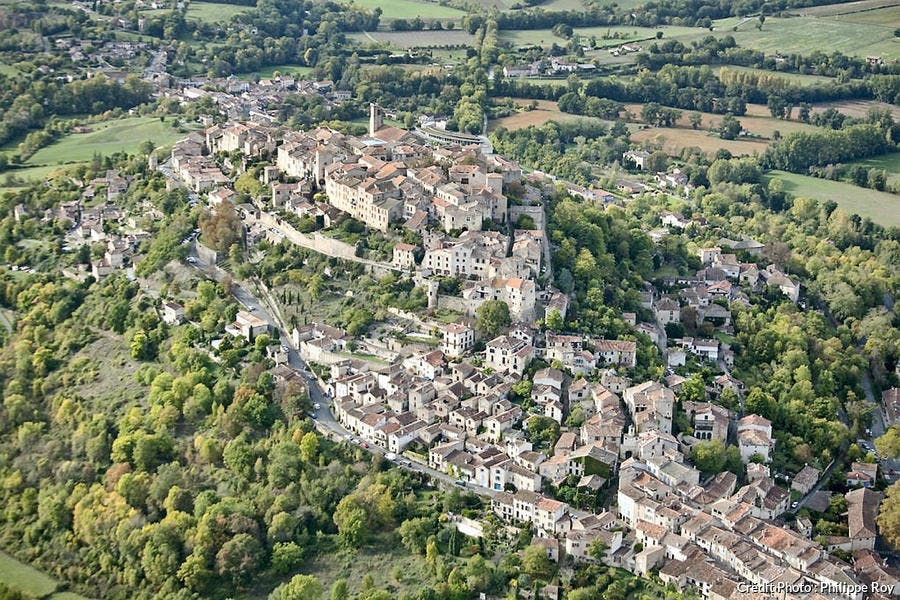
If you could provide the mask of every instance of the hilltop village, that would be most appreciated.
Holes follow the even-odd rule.
[[[454,485],[490,498],[490,510],[508,527],[531,529],[551,560],[600,561],[646,576],[653,574],[677,589],[697,588],[704,599],[781,598],[881,598],[896,576],[875,554],[876,517],[882,494],[871,489],[879,466],[856,462],[847,477],[857,487],[846,494],[847,535],[819,537],[807,519],[782,519],[808,502],[828,505],[830,494],[821,491],[825,476],[811,466],[792,477],[769,468],[776,441],[770,421],[742,409],[746,386],[730,373],[735,354],[720,334],[733,332],[730,308],[767,286],[798,303],[801,285],[778,265],[762,261],[763,244],[752,239],[723,239],[698,251],[701,268],[693,276],[672,277],[662,289],[647,283],[640,301],[646,320],[633,313],[622,315],[633,331],[623,339],[603,339],[569,332],[563,327],[571,297],[549,284],[552,245],[546,234],[545,198],[557,186],[591,204],[621,203],[623,194],[583,188],[530,172],[494,153],[479,138],[449,135],[437,144],[433,133],[384,125],[382,108],[371,105],[368,134],[356,137],[324,127],[298,133],[252,121],[227,121],[178,141],[168,156],[151,156],[151,166],[164,172],[172,188],[185,187],[214,214],[239,196],[231,175],[253,161],[266,161],[259,182],[266,192],[233,207],[241,221],[245,243],[289,243],[343,260],[359,262],[376,275],[399,274],[427,291],[427,310],[415,314],[395,309],[392,316],[435,338],[435,345],[391,343],[314,321],[289,327],[243,309],[226,331],[251,342],[263,333],[283,332],[315,374],[339,425],[331,433],[385,454],[402,466],[451,477]],[[92,264],[91,273],[97,280],[127,266],[142,232],[107,234],[102,223],[119,222],[129,232],[129,216],[116,209],[116,197],[127,183],[113,172],[84,189],[85,200],[104,188],[107,202],[88,211],[77,203],[61,207],[74,224],[70,239],[107,243],[107,253]],[[348,216],[394,240],[390,261],[362,258],[354,246],[323,234]],[[735,452],[744,476],[727,470],[705,478],[691,460],[697,445],[715,441]],[[641,343],[661,355],[666,372],[660,380],[638,377]],[[680,399],[694,368],[718,373],[699,401]],[[667,211],[659,216],[664,228],[702,231],[706,223]],[[688,317],[717,335],[704,338],[671,336]],[[196,245],[197,260],[214,264],[224,257],[194,234],[187,241]],[[292,377],[285,344],[269,349],[280,378]],[[184,320],[184,306],[171,300],[162,304],[163,319],[175,325]],[[677,172],[655,177],[660,190],[684,189]],[[470,535],[483,535],[480,521],[459,517],[458,527]],[[484,335],[485,312],[501,313],[492,335]],[[835,550],[854,555],[856,569],[829,556]],[[462,282],[456,290],[443,289],[444,277]],[[437,311],[458,315],[451,322],[434,318]],[[627,156],[641,168],[642,154]],[[649,233],[662,239],[667,229]]]

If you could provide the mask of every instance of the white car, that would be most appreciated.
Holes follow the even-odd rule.
[[[314,408],[315,410],[319,410],[320,408],[320,404],[318,403],[314,403]]]
[[[197,261],[196,257],[190,256],[186,258],[187,262],[191,264],[195,264]]]

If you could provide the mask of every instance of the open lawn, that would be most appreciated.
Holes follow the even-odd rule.
[[[540,126],[550,121],[563,122],[587,121],[594,122],[601,122],[601,120],[596,118],[579,116],[559,111],[535,109],[531,111],[525,111],[490,121],[488,126],[489,132],[501,127],[512,131],[528,127],[533,125]]]
[[[186,16],[187,20],[194,20],[209,23],[223,23],[231,20],[233,16],[250,10],[254,7],[231,4],[210,2],[203,2],[196,0],[192,0],[189,5]]]
[[[859,1],[822,5],[790,10],[790,12],[805,16],[815,16],[819,17],[828,16],[832,16],[869,11],[884,7],[896,6],[896,0],[857,0]]]
[[[418,17],[425,19],[445,19],[458,20],[467,14],[460,10],[424,0],[420,1],[414,0],[353,0],[353,4],[359,8],[371,10],[382,8],[382,21],[388,21],[396,19],[411,19]]]
[[[581,10],[584,10],[586,3],[582,0],[548,0],[540,4],[540,8],[547,11]]]
[[[889,23],[892,27],[900,24],[900,6],[895,5],[888,7],[849,14],[841,15],[841,20],[846,22],[877,25],[882,26]]]
[[[81,134],[71,133],[50,145],[37,151],[26,163],[27,166],[57,165],[90,160],[95,153],[106,155],[120,151],[135,152],[143,141],[152,140],[158,147],[168,145],[187,135],[171,127],[171,119],[163,123],[158,118],[146,117],[137,117],[110,121],[89,125],[94,131]]]
[[[663,38],[681,38],[685,36],[699,36],[708,31],[698,28],[671,26],[665,26],[657,28],[621,26],[601,26],[597,27],[574,28],[575,34],[588,38],[595,37],[598,45],[602,47],[611,47],[630,42],[655,39],[658,31],[663,32]],[[535,45],[550,47],[555,43],[564,46],[568,41],[553,35],[551,29],[519,30],[505,30],[500,32],[501,40],[517,46],[528,46]],[[618,34],[618,38],[609,37]]]
[[[41,598],[50,595],[58,588],[58,584],[54,579],[32,567],[13,558],[5,553],[0,552],[0,580],[12,589],[17,590],[29,597]]]
[[[420,31],[394,32],[380,31],[348,34],[351,38],[362,44],[374,43],[387,45],[393,48],[405,49],[412,48],[431,48],[449,46],[472,46],[475,37],[462,30],[443,30],[441,31]]]
[[[846,212],[870,218],[873,222],[885,226],[900,226],[900,196],[859,187],[850,184],[779,171],[772,171],[769,176],[778,178],[783,182],[785,191],[796,196],[806,197],[818,200],[831,200],[837,203],[840,208]]]
[[[282,75],[288,75],[298,77],[305,77],[314,70],[310,67],[302,65],[287,64],[277,65],[264,67],[254,72],[243,73],[238,75],[239,78],[245,80],[251,80],[258,76],[261,79],[273,78],[275,70]]]
[[[753,49],[768,53],[797,53],[807,55],[817,50],[829,53],[839,51],[847,55],[863,57],[873,55],[880,56],[886,60],[900,60],[900,40],[894,37],[893,31],[899,24],[891,13],[885,13],[884,18],[879,18],[877,23],[859,23],[848,20],[846,15],[839,17],[816,17],[768,18],[760,31],[756,19],[745,22],[733,31],[739,20],[735,18],[719,20],[714,23],[716,35],[732,35],[739,46]]]
[[[42,166],[8,170],[0,174],[0,194],[20,188],[33,182],[51,178],[55,173],[65,168],[63,165],[47,165]]]
[[[434,62],[442,65],[459,64],[465,63],[467,59],[466,50],[461,49],[459,50],[432,50],[431,54]]]
[[[869,168],[876,168],[885,170],[888,174],[888,179],[893,183],[900,182],[900,151],[888,154],[869,158],[857,161],[850,164],[859,164]]]

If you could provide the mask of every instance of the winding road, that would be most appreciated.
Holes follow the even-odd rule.
[[[281,319],[276,306],[266,299],[266,294],[260,292],[261,299],[249,291],[246,283],[242,284],[234,282],[231,287],[231,291],[236,300],[249,311],[273,324],[279,332],[281,342],[288,350],[288,366],[300,375],[307,387],[311,403],[319,405],[314,422],[317,430],[326,437],[335,441],[356,439],[356,435],[346,429],[337,421],[332,410],[331,401],[322,390],[319,380],[313,376],[311,371],[294,346],[287,326]],[[455,478],[419,463],[411,461],[398,462],[394,461],[395,466],[427,476],[433,481],[451,488],[459,488]],[[195,261],[190,264],[209,278],[218,282],[227,276],[233,278],[231,274],[215,265],[205,261],[196,251],[193,244],[189,256]],[[497,491],[468,483],[464,489],[481,497],[490,498],[494,497]],[[367,450],[373,454],[384,456],[388,451],[374,444],[369,444]]]

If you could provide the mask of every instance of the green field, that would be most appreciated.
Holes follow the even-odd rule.
[[[457,20],[462,18],[466,13],[457,9],[426,1],[406,0],[354,0],[353,3],[356,7],[369,10],[373,10],[380,7],[383,11],[381,19],[390,21],[396,19],[411,19],[418,17],[425,19],[446,19]]]
[[[283,75],[290,75],[296,77],[304,77],[310,74],[313,70],[313,68],[301,65],[288,64],[264,67],[254,72],[244,73],[237,75],[240,79],[249,80],[257,76],[261,79],[272,78],[276,70]]]
[[[413,48],[423,48],[447,46],[470,46],[474,41],[474,36],[460,30],[394,32],[382,31],[349,34],[349,37],[363,44],[383,44],[389,47],[402,49]]]
[[[20,189],[26,185],[36,181],[47,179],[56,172],[64,168],[59,165],[47,165],[43,166],[8,170],[0,174],[0,194],[9,191]],[[8,176],[14,176],[23,182],[22,184],[16,183],[8,186]]]
[[[840,208],[846,212],[870,218],[873,222],[885,226],[900,226],[900,196],[859,187],[849,184],[773,170],[770,175],[783,181],[785,191],[799,197],[806,197],[818,200],[831,200],[837,203]]]
[[[849,2],[841,2],[791,10],[792,15],[795,13],[804,16],[833,16],[845,14],[865,12],[871,11],[878,8],[893,6],[896,4],[896,0],[857,0]]]
[[[158,147],[171,144],[187,135],[171,127],[171,119],[164,123],[157,118],[147,117],[135,117],[89,125],[94,129],[91,133],[77,134],[69,134],[52,144],[39,150],[26,162],[26,166],[46,166],[89,161],[95,153],[106,155],[120,151],[135,152],[143,141],[152,140]]]
[[[600,47],[611,47],[635,41],[655,39],[658,31],[662,31],[664,39],[702,36],[705,30],[697,28],[674,26],[668,26],[657,28],[621,26],[600,26],[574,29],[576,35],[588,38],[595,37]],[[548,47],[555,43],[559,45],[565,45],[567,41],[554,35],[550,28],[529,30],[505,30],[500,32],[500,39],[515,46],[528,46],[535,45]],[[604,36],[619,33],[619,38],[604,39]]]
[[[28,565],[23,563],[0,551],[0,578],[6,585],[27,595],[39,598],[47,596],[57,590],[58,584],[54,579]]]
[[[888,174],[889,181],[894,182],[900,181],[900,152],[897,152],[884,155],[856,161],[850,164],[859,164],[869,168],[876,168],[885,170]]]
[[[221,23],[229,20],[234,16],[252,9],[254,7],[223,3],[207,2],[201,2],[194,0],[190,3],[187,11],[186,18],[211,23]]]
[[[899,24],[894,9],[880,9],[852,16],[844,15],[837,17],[818,17],[767,18],[761,30],[757,29],[757,20],[751,20],[739,26],[737,31],[732,31],[739,21],[735,17],[714,22],[715,32],[719,35],[732,35],[739,46],[753,49],[768,53],[796,53],[807,55],[817,50],[827,53],[838,51],[848,55],[862,57],[873,55],[889,60],[900,60],[900,40],[896,39],[893,32]],[[877,22],[852,22],[853,18],[871,19]]]

